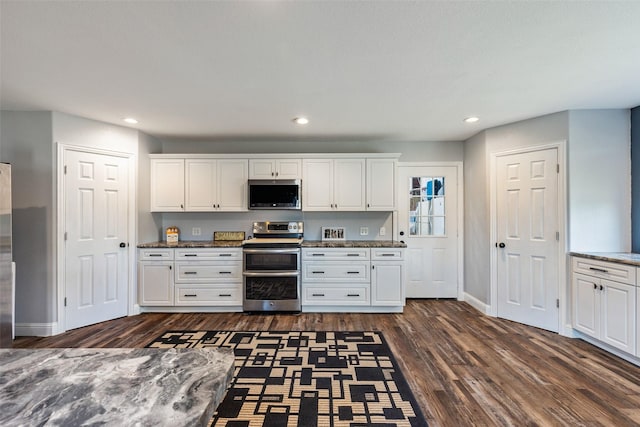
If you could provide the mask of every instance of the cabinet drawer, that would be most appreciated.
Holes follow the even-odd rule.
[[[402,260],[404,253],[404,249],[400,248],[371,248],[371,260]]]
[[[365,286],[352,286],[346,285],[338,287],[304,287],[303,293],[302,304],[311,305],[370,305],[369,288]]]
[[[173,260],[174,258],[174,249],[170,248],[146,248],[144,249],[139,249],[139,260],[156,260],[160,261]]]
[[[222,249],[220,248],[199,248],[195,249],[176,249],[175,254],[175,259],[178,260],[241,260],[241,249],[237,248]]]
[[[187,306],[188,305],[196,305],[200,306],[209,305],[221,306],[238,305],[242,305],[242,298],[241,285],[230,287],[186,287],[176,286],[175,305]]]
[[[303,260],[348,260],[360,259],[361,260],[370,260],[370,248],[321,248],[317,249],[311,248],[303,248],[302,255]]]
[[[579,273],[606,279],[612,280],[623,283],[634,285],[636,284],[636,267],[629,265],[589,259],[580,257],[572,257],[572,271],[575,273]]]
[[[317,263],[309,262],[303,264],[303,281],[330,281],[369,282],[369,272],[370,264],[361,262],[355,263],[349,263],[345,262],[339,263]]]
[[[240,263],[222,263],[212,264],[181,262],[176,262],[175,271],[175,283],[182,283],[215,282],[236,282],[242,279],[242,272]]]

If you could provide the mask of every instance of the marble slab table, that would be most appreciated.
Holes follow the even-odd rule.
[[[0,426],[60,425],[69,426],[93,425],[134,426],[205,426],[224,396],[225,391],[233,376],[234,355],[230,348],[187,349],[6,349],[0,350]]]

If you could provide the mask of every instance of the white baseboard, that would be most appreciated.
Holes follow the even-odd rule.
[[[58,325],[56,321],[51,323],[15,323],[15,336],[27,336],[46,337],[56,335],[58,332]]]
[[[486,315],[489,315],[489,305],[481,301],[475,297],[467,293],[464,293],[464,301],[471,305],[473,307],[477,310]]]

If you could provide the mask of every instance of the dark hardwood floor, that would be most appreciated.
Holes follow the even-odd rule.
[[[580,340],[561,337],[557,334],[482,315],[466,303],[447,300],[409,300],[403,314],[357,314],[245,315],[241,313],[207,314],[200,313],[176,314],[145,314],[106,322],[46,338],[20,337],[14,343],[15,348],[76,347],[143,347],[166,330],[382,330],[431,426],[491,426],[495,425],[538,426],[566,425],[571,426],[625,426],[640,425],[640,368]]]

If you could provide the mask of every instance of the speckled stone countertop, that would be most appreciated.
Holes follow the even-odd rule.
[[[337,241],[318,241],[304,240],[302,244],[303,248],[307,247],[312,248],[404,248],[408,247],[405,243],[401,243],[397,241],[379,241],[363,240],[359,241],[355,240]]]
[[[169,244],[165,241],[160,241],[140,244],[136,247],[141,248],[217,248],[242,247],[242,241],[222,241],[220,240],[216,241],[210,240],[212,241],[180,241],[176,244]]]
[[[614,262],[636,266],[640,266],[640,254],[623,252],[624,253],[594,252],[570,252],[570,256],[577,256],[596,260]]]
[[[234,358],[232,350],[216,348],[198,349],[1,349],[0,355],[0,426],[62,425],[67,426],[94,425],[131,426],[206,426],[222,398],[233,374]]]

